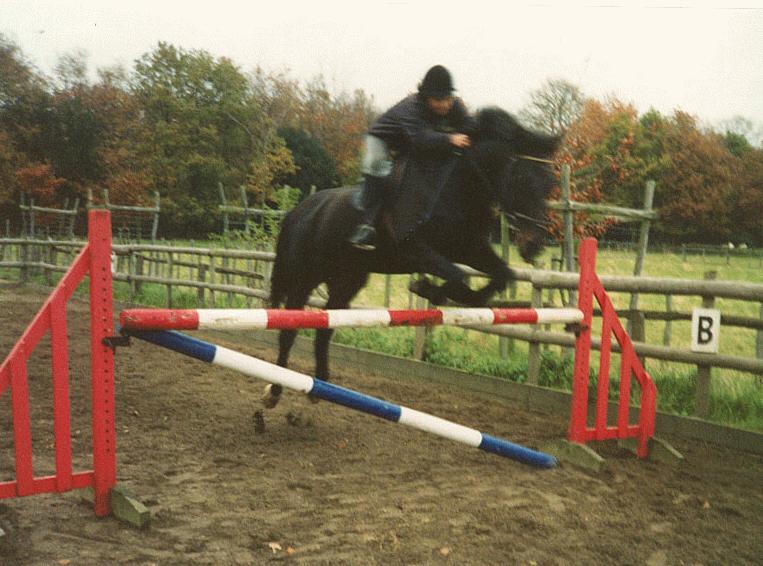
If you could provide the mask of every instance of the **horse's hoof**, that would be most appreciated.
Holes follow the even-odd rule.
[[[265,388],[261,400],[262,403],[265,408],[270,409],[274,408],[278,404],[282,392],[282,388],[280,385],[272,384],[268,384]]]
[[[257,410],[254,414],[254,427],[255,433],[261,434],[266,432],[266,428],[265,423],[263,412],[261,410]]]
[[[412,293],[422,296],[422,293],[426,293],[425,288],[432,285],[428,283],[429,282],[422,279],[411,281],[407,289]]]
[[[297,427],[301,427],[312,426],[313,422],[311,418],[307,417],[300,413],[295,413],[290,411],[286,415],[286,420],[289,425]]]
[[[444,291],[439,287],[433,284],[427,279],[420,279],[409,283],[409,291],[419,296],[428,300],[435,305],[441,305],[447,303],[447,297]]]

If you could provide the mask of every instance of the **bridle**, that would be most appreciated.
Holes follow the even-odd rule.
[[[555,163],[553,160],[540,158],[534,156],[528,155],[517,155],[516,157],[520,159],[538,162],[541,163],[549,164],[553,165]]]
[[[487,175],[479,164],[475,161],[470,151],[466,155],[468,161],[472,167],[477,173],[481,181],[485,184],[496,199],[498,198],[499,192],[492,181]],[[507,217],[528,222],[533,224],[538,227],[546,228],[554,224],[550,221],[536,218],[517,212],[503,212]],[[511,158],[512,162],[520,159],[553,165],[554,161],[549,159],[545,159],[523,154]]]

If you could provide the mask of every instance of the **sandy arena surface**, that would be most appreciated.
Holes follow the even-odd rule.
[[[136,530],[111,518],[97,519],[80,491],[0,501],[0,565],[217,565],[283,563],[292,564],[489,564],[635,564],[662,565],[761,564],[763,549],[763,457],[670,437],[687,459],[680,468],[638,460],[613,445],[600,447],[610,466],[598,475],[569,466],[543,471],[324,402],[313,404],[298,394],[286,393],[280,405],[266,414],[266,433],[255,433],[253,419],[263,383],[135,341],[132,347],[117,351],[118,478],[152,510],[153,522],[147,530]],[[337,372],[334,382],[534,447],[565,434],[567,422],[562,416],[526,412],[504,400],[456,389],[368,374]],[[74,445],[78,471],[89,467],[87,302],[74,300],[69,310]],[[36,475],[51,473],[53,466],[49,343],[45,339],[29,364]],[[45,297],[43,292],[0,287],[0,358],[4,358]],[[14,479],[9,391],[0,400],[0,481]],[[276,352],[230,346],[273,362]],[[310,372],[310,364],[296,359],[294,369]]]

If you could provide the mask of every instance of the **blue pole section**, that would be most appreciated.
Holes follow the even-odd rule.
[[[127,332],[127,334],[148,342],[205,362],[212,363],[216,353],[216,346],[209,343],[175,331],[143,331],[139,332]]]
[[[557,464],[553,456],[504,440],[432,415],[401,406],[349,389],[310,377],[246,355],[173,331],[126,331],[128,335],[197,359],[239,371],[247,375],[282,385],[288,388],[310,394],[316,397],[390,421],[402,424],[527,464],[543,468],[551,468]]]
[[[551,455],[538,451],[483,433],[481,433],[482,437],[482,441],[478,447],[483,450],[489,452],[519,461],[523,463],[542,468],[553,468],[556,464],[556,459]]]

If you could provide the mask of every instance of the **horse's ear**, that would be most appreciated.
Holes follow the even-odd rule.
[[[488,107],[479,111],[476,117],[479,134],[482,140],[499,141],[510,144],[515,153],[522,153],[540,157],[550,157],[557,151],[561,144],[561,137],[531,130],[524,128],[515,117],[502,109],[495,107]]]
[[[538,157],[550,158],[555,154],[562,144],[562,137],[541,132],[522,129],[523,130],[518,144],[522,152]]]
[[[522,128],[514,116],[499,108],[495,107],[487,107],[479,111],[476,117],[478,130],[482,139],[487,140],[502,141],[510,143],[514,143],[520,133],[521,135]]]

